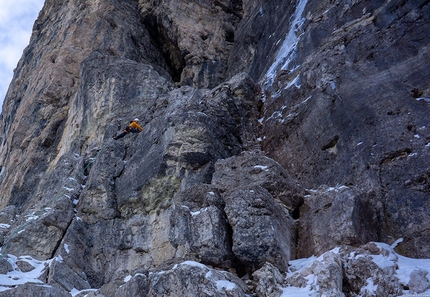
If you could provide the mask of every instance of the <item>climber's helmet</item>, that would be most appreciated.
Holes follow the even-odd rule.
[[[140,122],[141,121],[137,118],[136,118],[132,121],[136,122]]]

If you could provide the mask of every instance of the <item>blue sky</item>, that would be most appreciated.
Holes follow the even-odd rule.
[[[2,109],[2,104],[13,75],[13,71],[22,55],[24,48],[28,45],[32,30],[33,25],[39,12],[43,6],[45,0],[0,0],[0,112]]]

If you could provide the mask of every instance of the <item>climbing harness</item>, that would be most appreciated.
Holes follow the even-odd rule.
[[[1,248],[0,259],[3,259],[4,254],[11,239],[15,237],[19,233],[24,230],[26,226],[27,226],[33,221],[38,218],[43,213],[56,201],[65,194],[65,193],[72,185],[67,183],[61,188],[63,189],[41,209],[38,211],[30,218],[24,223],[17,228],[9,237]],[[68,178],[68,180],[76,181],[80,175],[84,175],[85,172],[89,167],[92,163],[94,163],[99,155],[103,151],[104,147],[103,145],[94,157],[89,159],[89,163],[85,166],[83,170],[78,173],[74,178]]]

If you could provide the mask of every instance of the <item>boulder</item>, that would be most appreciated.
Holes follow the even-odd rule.
[[[397,257],[389,246],[386,247],[378,246],[374,243],[369,243],[354,251],[348,248],[342,252],[344,260],[343,266],[344,272],[344,278],[343,282],[345,290],[354,294],[364,296],[399,296],[402,292],[402,286],[396,274],[397,264]]]
[[[17,227],[10,230],[9,239],[4,247],[7,252],[16,255],[28,255],[40,260],[46,260],[51,258],[53,253],[64,235],[74,215],[73,208],[73,203],[69,197],[64,197],[62,194],[57,200],[53,202],[52,208],[48,207],[37,213],[32,214],[25,223],[23,222]]]
[[[160,296],[160,295],[173,297],[188,296],[202,296],[206,295],[224,297],[245,297],[247,291],[246,286],[241,279],[228,272],[212,269],[200,263],[193,261],[185,261],[174,265],[171,269],[167,270],[155,271],[149,274],[150,289],[147,296],[150,297]]]
[[[284,281],[284,277],[276,267],[269,263],[265,263],[265,265],[259,269],[255,271],[252,275],[253,282],[255,286],[256,297],[280,297],[282,294],[281,286],[283,285]]]
[[[131,276],[126,278],[126,281],[123,285],[119,286],[115,293],[114,297],[123,297],[134,296],[145,295],[145,297],[148,292],[149,288],[149,281],[146,275],[142,274],[137,274],[132,277]]]
[[[216,188],[209,185],[204,185],[192,187],[180,192],[175,197],[175,207],[170,218],[170,231],[169,238],[171,243],[177,250],[177,256],[188,257],[193,256],[202,263],[225,268],[233,268],[235,265],[235,258],[232,252],[231,230],[224,212],[224,202],[220,196]]]
[[[373,240],[378,241],[380,234],[380,219],[371,198],[357,190],[344,186],[339,186],[335,187],[322,187],[317,190],[309,190],[309,195],[306,196],[304,204],[300,207],[300,214],[298,238],[298,257],[308,257],[312,255],[319,255],[323,253],[327,250],[343,244],[358,245],[366,243]]]
[[[253,187],[240,187],[224,194],[223,197],[225,201],[225,211],[228,221],[231,226],[233,235],[233,252],[240,262],[244,264],[251,272],[262,267],[267,261],[283,272],[287,270],[289,261],[295,253],[295,224],[287,210],[281,203],[277,202],[269,192],[260,186]]]
[[[415,293],[419,294],[425,292],[429,287],[430,289],[430,282],[427,276],[428,272],[424,270],[420,269],[414,269],[410,275],[410,280],[408,284],[409,290],[411,293]]]

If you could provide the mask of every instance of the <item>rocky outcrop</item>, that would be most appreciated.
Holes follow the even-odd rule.
[[[153,38],[153,42],[159,50],[170,73],[173,80],[182,85],[191,85],[201,88],[212,88],[225,81],[226,74],[228,67],[228,58],[235,41],[235,30],[243,15],[244,6],[242,1],[235,0],[219,1],[201,1],[194,3],[171,1],[155,1],[139,0],[139,7],[144,24]]]
[[[0,118],[0,246],[0,296],[179,296],[278,296],[298,293],[331,296],[396,296],[405,293],[427,293],[429,289],[428,260],[415,261],[406,257],[429,258],[429,138],[429,26],[430,4],[426,1],[266,1],[116,1],[48,0],[35,23],[32,38],[16,70]],[[117,141],[112,138],[137,116],[145,129],[139,134],[131,134]]]

